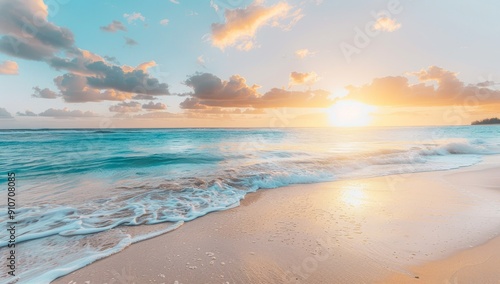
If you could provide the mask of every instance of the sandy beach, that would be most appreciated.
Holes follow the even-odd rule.
[[[175,231],[130,246],[118,253],[58,279],[54,283],[287,283],[499,283],[500,273],[498,269],[500,245],[500,160],[498,156],[489,156],[481,163],[474,166],[455,170],[420,173],[292,186],[260,191],[246,196],[239,207],[205,216],[186,223]]]

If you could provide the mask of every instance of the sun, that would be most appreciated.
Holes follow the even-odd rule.
[[[328,109],[328,113],[329,121],[330,125],[338,127],[354,127],[367,126],[371,124],[372,118],[371,113],[377,109],[373,106],[367,105],[363,103],[357,101],[349,100],[341,100]]]

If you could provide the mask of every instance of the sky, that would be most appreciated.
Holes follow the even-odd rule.
[[[500,19],[497,15],[500,5],[497,1],[366,0],[346,1],[324,0],[173,0],[151,1],[124,0],[81,1],[73,0],[0,0],[0,128],[43,128],[184,127],[309,127],[443,125],[463,125],[479,119],[500,116],[500,68],[498,57],[500,42]]]

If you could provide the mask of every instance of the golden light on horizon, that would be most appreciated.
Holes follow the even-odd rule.
[[[357,101],[351,100],[340,100],[335,104],[327,110],[330,125],[338,127],[356,127],[367,126],[371,124],[372,118],[371,113],[375,111],[376,107],[365,104]]]

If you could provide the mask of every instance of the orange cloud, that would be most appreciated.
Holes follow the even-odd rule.
[[[455,73],[436,66],[431,66],[428,69],[409,73],[411,75],[417,76],[419,82],[415,84],[410,84],[409,79],[403,76],[376,78],[369,84],[364,85],[360,87],[352,86],[345,87],[350,93],[344,98],[361,101],[367,104],[385,106],[434,106],[463,105],[478,105],[495,104],[500,103],[500,90],[492,89],[492,82],[484,82],[476,84],[466,84],[458,79]],[[436,82],[436,86],[427,84],[430,81]]]
[[[296,72],[292,72],[290,75],[290,86],[295,85],[311,85],[315,83],[321,79],[315,72],[303,73]]]
[[[232,46],[236,46],[242,50],[250,50],[255,46],[254,39],[256,31],[267,24],[274,26],[279,26],[279,21],[293,15],[295,22],[302,16],[295,11],[290,16],[289,13],[292,7],[285,2],[280,2],[273,6],[269,7],[260,6],[258,1],[247,7],[242,9],[226,10],[225,15],[225,23],[216,23],[212,24],[212,44],[221,49]]]
[[[309,51],[311,50],[305,49],[300,49],[295,52],[295,55],[301,59],[302,59],[309,56],[314,55],[314,52]]]
[[[388,17],[381,17],[377,19],[377,20],[373,27],[374,27],[375,30],[385,31],[388,32],[392,32],[398,30],[401,26],[401,24],[397,23],[396,20]]]
[[[1,63],[0,64],[0,74],[9,75],[17,75],[18,73],[18,65],[16,62],[7,60]]]
[[[147,72],[147,69],[151,67],[157,66],[156,62],[154,61],[148,61],[150,62],[145,62],[141,64],[136,67],[136,70],[141,70],[145,72]]]

